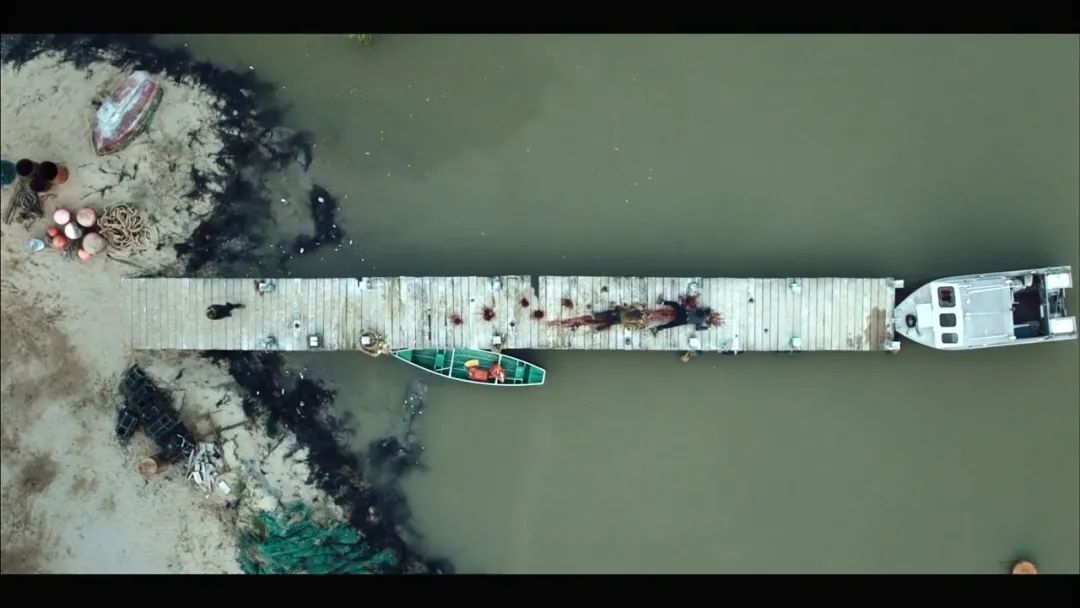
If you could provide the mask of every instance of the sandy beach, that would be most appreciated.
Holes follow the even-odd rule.
[[[51,160],[69,167],[69,181],[52,188],[43,202],[45,217],[24,225],[17,221],[2,227],[0,393],[2,397],[2,572],[7,573],[237,573],[236,525],[254,509],[275,507],[269,488],[288,496],[327,503],[322,492],[305,482],[310,471],[292,437],[274,441],[243,413],[241,391],[224,366],[195,355],[131,352],[125,335],[127,308],[117,297],[123,277],[145,274],[177,276],[184,271],[175,250],[212,213],[222,169],[215,159],[223,144],[216,127],[222,101],[201,86],[155,74],[165,93],[149,129],[121,152],[99,157],[91,144],[92,100],[129,73],[104,61],[81,69],[48,52],[17,68],[5,63],[0,74],[0,152],[5,159]],[[140,473],[139,463],[158,449],[142,431],[125,444],[116,437],[118,383],[131,364],[138,363],[157,384],[171,394],[182,419],[198,440],[218,442],[224,452],[225,468],[220,477],[230,491],[215,485],[209,495],[185,477],[183,461],[145,479]],[[32,253],[27,246],[31,238],[44,238],[54,209],[93,207],[97,212],[119,203],[135,206],[150,225],[149,248],[132,255],[109,249],[85,262],[50,247]],[[245,461],[261,469],[267,484],[242,482]],[[199,194],[192,175],[210,176],[211,186]],[[5,207],[13,187],[2,189]]]

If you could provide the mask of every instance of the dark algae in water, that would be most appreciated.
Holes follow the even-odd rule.
[[[420,447],[408,426],[420,410],[412,409],[403,418],[404,425],[397,435],[374,441],[366,455],[360,456],[345,448],[339,438],[343,430],[341,424],[329,414],[327,405],[336,395],[321,383],[308,377],[294,380],[285,374],[285,360],[279,353],[204,352],[212,360],[227,362],[230,374],[244,390],[243,409],[249,418],[264,420],[269,433],[274,436],[284,431],[292,432],[309,452],[308,461],[311,471],[309,481],[325,492],[349,514],[348,524],[360,532],[374,552],[391,551],[399,561],[387,571],[403,573],[413,572],[450,573],[454,569],[447,560],[423,558],[402,537],[412,535],[408,522],[410,515],[404,495],[397,483],[399,476],[419,465]]]

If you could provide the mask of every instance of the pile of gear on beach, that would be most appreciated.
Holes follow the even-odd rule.
[[[184,425],[172,404],[171,396],[155,384],[137,364],[127,370],[121,382],[120,393],[123,399],[117,411],[116,435],[123,442],[128,441],[140,427],[157,445],[160,451],[140,462],[140,474],[147,478],[157,475],[164,466],[183,461],[185,476],[209,496],[216,486],[223,494],[231,493],[231,487],[218,477],[229,470],[220,448],[213,442],[197,442],[191,431]]]
[[[44,216],[43,201],[54,196],[49,190],[67,181],[68,172],[65,166],[51,161],[38,163],[25,158],[13,163],[7,160],[0,161],[0,186],[12,186],[12,191],[4,212],[4,224],[10,224],[16,220],[22,222],[31,223]]]
[[[51,215],[52,222],[40,237],[30,238],[27,248],[33,253],[49,247],[86,262],[111,247],[120,252],[140,252],[148,246],[150,232],[140,213],[130,205],[122,204],[109,206],[101,213],[89,206],[73,211],[63,206],[57,207]],[[39,162],[24,158],[15,163],[4,160],[4,185],[14,184],[3,219],[8,225],[17,218],[30,226],[44,215],[43,201],[57,195],[51,191],[68,180],[68,171],[65,166],[51,161]]]
[[[27,247],[32,253],[44,249],[47,241],[54,248],[85,261],[102,252],[107,244],[115,250],[137,252],[146,248],[149,232],[139,212],[129,205],[116,205],[106,209],[100,215],[90,207],[82,208],[73,214],[70,210],[61,206],[53,212],[54,225],[49,226],[41,238],[31,238]],[[115,153],[123,149],[148,126],[163,95],[160,84],[145,71],[135,71],[116,82],[95,100],[97,109],[87,138],[99,156]],[[68,181],[70,171],[64,164],[52,161],[37,162],[27,157],[14,162],[0,158],[0,186],[11,189],[3,219],[7,225],[17,220],[29,227],[45,215],[44,201],[57,196],[56,190]]]

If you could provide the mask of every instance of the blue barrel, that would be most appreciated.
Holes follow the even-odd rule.
[[[7,186],[13,182],[16,174],[14,163],[7,160],[0,160],[0,186]]]

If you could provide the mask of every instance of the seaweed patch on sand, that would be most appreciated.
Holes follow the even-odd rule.
[[[449,561],[441,559],[424,559],[405,539],[416,535],[408,526],[409,514],[404,495],[397,483],[399,476],[419,464],[418,453],[422,450],[411,433],[411,422],[421,411],[423,398],[406,399],[401,427],[390,437],[374,442],[367,455],[358,455],[342,446],[342,424],[333,417],[325,406],[336,396],[319,381],[306,377],[286,380],[285,359],[279,353],[248,353],[212,351],[203,354],[214,361],[227,363],[229,372],[245,392],[243,407],[248,418],[263,420],[271,436],[290,431],[308,451],[309,482],[328,494],[347,513],[349,524],[361,532],[367,541],[379,550],[391,550],[399,557],[397,571],[401,573],[451,573],[454,569]]]

